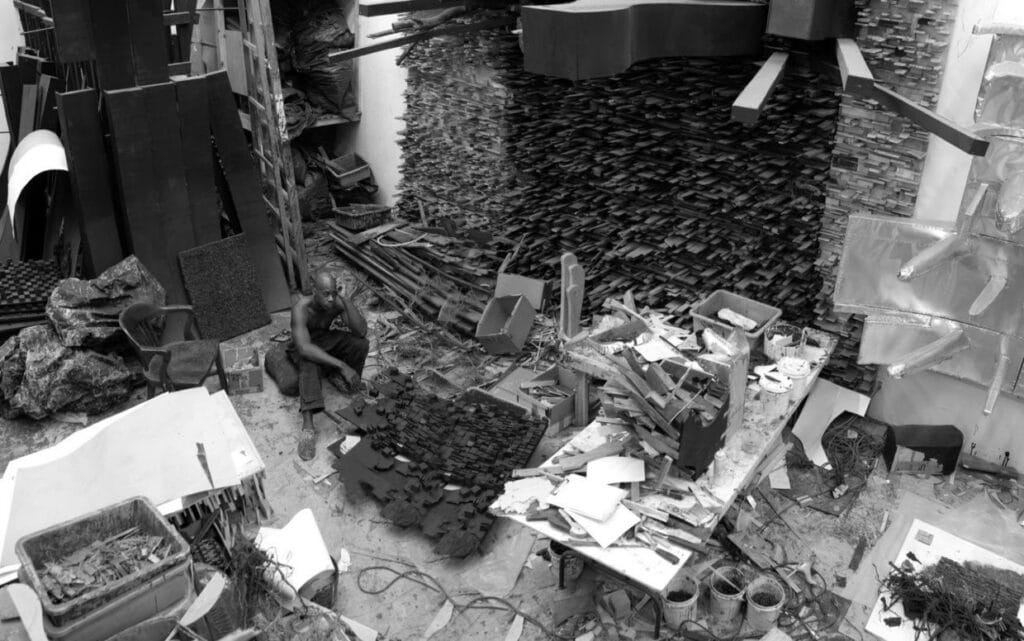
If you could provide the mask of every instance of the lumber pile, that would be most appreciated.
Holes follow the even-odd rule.
[[[576,83],[525,73],[515,36],[494,30],[456,38],[421,43],[408,56],[409,73],[400,210],[417,217],[422,206],[431,219],[458,218],[524,242],[508,270],[535,278],[557,279],[560,253],[571,250],[588,269],[588,286],[583,315],[594,312],[606,298],[632,290],[639,306],[667,313],[672,321],[682,323],[692,306],[715,289],[725,289],[781,307],[791,321],[811,326],[831,308],[817,265],[838,100],[835,83],[798,63],[784,77],[768,110],[753,128],[730,121],[730,105],[756,70],[754,59],[667,59],[642,63],[615,77]],[[854,368],[839,376],[846,385],[863,377],[853,358],[837,360]]]
[[[350,264],[369,276],[379,287],[373,287],[375,293],[402,311],[411,311],[420,317],[438,321],[465,336],[473,336],[482,312],[494,289],[493,272],[477,264],[493,262],[488,258],[490,253],[469,239],[445,235],[439,229],[418,227],[402,222],[395,222],[357,233],[348,230],[335,222],[330,222],[328,234],[336,252]]]

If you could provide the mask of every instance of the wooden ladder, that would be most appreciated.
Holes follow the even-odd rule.
[[[308,282],[307,266],[300,211],[295,182],[293,165],[290,158],[282,88],[276,52],[271,13],[268,0],[242,0],[238,8],[243,36],[243,55],[248,87],[248,109],[254,149],[265,189],[264,200],[277,220],[280,231],[277,235],[278,247],[284,258],[289,285],[299,291],[306,291]]]

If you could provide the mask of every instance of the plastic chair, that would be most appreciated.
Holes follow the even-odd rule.
[[[162,307],[146,303],[137,303],[122,311],[119,317],[119,325],[133,345],[142,363],[147,384],[148,397],[154,397],[158,385],[164,392],[201,386],[215,367],[223,390],[228,388],[218,340],[205,340],[200,338],[192,307],[184,305]]]

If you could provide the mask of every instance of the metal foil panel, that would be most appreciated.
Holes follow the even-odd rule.
[[[834,298],[836,311],[874,315],[904,312],[936,317],[1024,339],[1022,304],[1024,300],[1024,247],[985,237],[974,236],[969,253],[938,265],[921,275],[903,282],[897,278],[900,266],[936,242],[950,236],[954,232],[950,226],[863,215],[850,215]],[[969,310],[992,276],[1006,278],[1007,284],[988,307],[976,316],[971,316]]]
[[[858,363],[887,365],[900,361],[902,357],[934,341],[958,327],[965,330],[971,347],[932,367],[933,371],[988,387],[995,374],[1000,345],[1001,334],[970,326],[960,325],[950,321],[909,314],[884,315],[865,318]],[[1024,391],[1018,381],[1018,373],[1024,360],[1024,340],[1010,340],[1009,368],[1001,391],[1024,397]]]

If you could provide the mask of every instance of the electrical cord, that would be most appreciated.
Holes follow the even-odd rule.
[[[440,593],[445,599],[453,604],[455,613],[471,609],[481,609],[507,611],[514,613],[538,628],[549,638],[559,639],[569,641],[576,639],[575,635],[562,635],[550,629],[534,617],[522,611],[509,601],[498,597],[478,596],[460,605],[453,599],[436,578],[418,570],[411,570],[400,572],[387,566],[372,566],[359,570],[356,582],[357,586],[364,594],[377,595],[384,593],[401,580],[408,580]],[[363,578],[368,572],[385,571],[397,575],[383,587],[377,590],[368,588],[363,585]],[[499,604],[504,607],[481,605],[477,604],[489,602]]]

